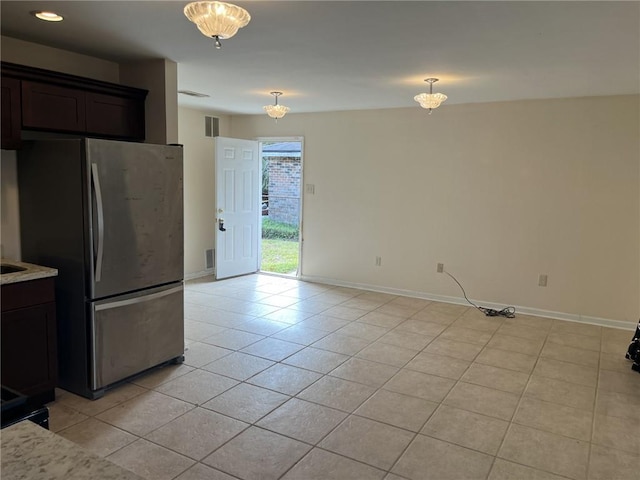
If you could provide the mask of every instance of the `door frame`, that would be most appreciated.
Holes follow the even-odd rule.
[[[303,255],[303,245],[304,237],[303,233],[304,219],[303,213],[304,209],[304,159],[305,155],[304,150],[304,136],[263,136],[252,138],[259,142],[259,152],[260,162],[262,162],[262,142],[299,142],[301,150],[300,167],[300,201],[299,222],[298,259],[298,266],[295,277],[299,279],[302,275]],[[261,265],[262,255],[262,221],[260,221],[258,228],[259,239],[258,244],[258,250],[259,266]],[[259,185],[262,186],[262,168],[260,168],[259,181]],[[262,197],[261,194],[259,197],[261,202]],[[276,272],[272,275],[279,275]]]

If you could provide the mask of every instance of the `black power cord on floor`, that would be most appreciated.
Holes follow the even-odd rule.
[[[487,316],[495,317],[496,316],[502,316],[508,318],[515,318],[515,307],[511,306],[498,310],[493,309],[479,306],[475,304],[469,300],[463,287],[457,279],[452,275],[448,272],[443,270],[444,274],[445,273],[455,281],[461,289],[466,300],[470,304],[482,312]]]

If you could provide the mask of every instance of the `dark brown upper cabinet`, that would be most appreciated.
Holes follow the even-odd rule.
[[[101,134],[121,138],[145,139],[145,117],[144,104],[135,99],[92,92],[86,92],[86,131],[91,134]]]
[[[145,136],[145,106],[146,90],[40,69],[2,62],[2,148],[14,149],[19,147],[21,130],[25,130],[84,135],[96,137],[136,141],[143,141]]]
[[[22,127],[26,129],[51,130],[63,132],[71,132],[82,133],[86,131],[86,91],[44,83],[23,80],[22,85]]]
[[[0,121],[1,133],[1,149],[14,149],[18,148],[20,144],[21,118],[21,102],[20,81],[14,78],[5,78],[3,77],[0,84],[1,88],[1,117]]]

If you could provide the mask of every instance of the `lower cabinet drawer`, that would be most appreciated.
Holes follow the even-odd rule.
[[[91,326],[92,331],[91,378],[91,389],[96,390],[183,355],[184,351],[184,322],[183,287],[181,286],[156,289],[140,295],[129,295],[124,298],[116,297],[92,305]]]

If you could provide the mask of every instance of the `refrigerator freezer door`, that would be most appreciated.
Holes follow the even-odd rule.
[[[86,139],[87,180],[90,184],[92,246],[91,298],[97,299],[181,280],[183,276],[183,174],[182,151],[180,147],[155,145],[94,139]]]
[[[93,343],[91,347],[91,390],[97,390],[145,370],[183,355],[184,351],[183,290],[182,283],[178,283],[133,294],[125,295],[104,300],[91,304],[91,324]]]

